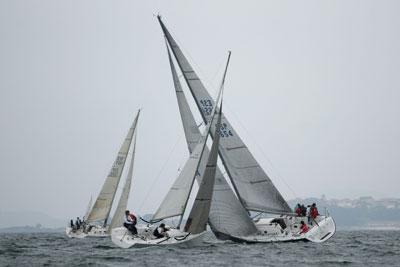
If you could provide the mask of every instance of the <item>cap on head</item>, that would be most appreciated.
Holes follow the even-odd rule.
[[[126,210],[125,213],[127,215],[129,215],[129,210]]]

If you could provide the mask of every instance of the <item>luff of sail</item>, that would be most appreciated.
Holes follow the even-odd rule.
[[[87,221],[89,223],[97,221],[104,221],[104,225],[106,225],[107,221],[118,186],[120,179],[125,163],[132,139],[134,131],[136,127],[138,116],[137,115],[122,145],[121,146],[117,156],[111,169],[94,204],[88,216]]]
[[[184,213],[192,188],[194,180],[198,172],[199,165],[205,148],[209,132],[216,113],[215,107],[212,111],[212,116],[210,116],[210,120],[206,129],[205,130],[205,135],[201,136],[195,148],[186,162],[182,170],[165,197],[161,204],[152,218],[152,221],[157,221],[163,219],[181,215]],[[217,102],[219,101],[222,91],[223,87],[221,85],[216,101]]]
[[[215,182],[210,211],[209,214],[209,223],[214,233],[222,237],[221,235],[237,235],[244,236],[256,233],[257,231],[253,221],[249,217],[247,212],[236,197],[228,183],[226,181],[221,171],[217,166],[215,177]],[[174,64],[167,45],[168,54],[177,100],[188,147],[190,154],[194,149],[201,135],[200,131],[197,125],[181,86]],[[206,146],[200,163],[199,170],[200,174],[204,173],[209,155],[209,150]],[[201,182],[201,176],[196,176],[199,185]]]
[[[219,153],[229,176],[236,191],[242,203],[246,209],[266,212],[281,213],[292,213],[291,209],[274,185],[268,176],[255,159],[247,147],[243,142],[224,115],[222,113],[222,127],[221,132],[225,135],[220,141]],[[209,121],[210,112],[215,105],[212,99],[194,70],[191,66],[179,47],[161,20],[159,15],[158,19],[167,41],[181,70],[187,84],[195,100],[197,106],[205,122]],[[214,124],[211,132],[215,131]]]
[[[127,208],[130,192],[133,175],[134,162],[135,156],[136,145],[137,131],[137,127],[136,125],[135,129],[132,153],[131,159],[128,172],[126,179],[120,198],[109,228],[109,231],[114,228],[115,228],[119,227],[123,225],[125,210],[126,212]]]
[[[85,214],[83,218],[84,218],[84,221],[86,221],[86,219],[88,216],[91,210],[93,202],[92,204],[92,197],[91,197],[86,210]]]
[[[220,135],[218,132],[221,124],[221,113],[219,112],[216,125],[217,125],[215,133],[214,132],[215,137],[212,144],[211,151],[208,157],[203,156],[204,159],[207,159],[206,167],[201,179],[200,185],[192,208],[183,231],[194,234],[198,234],[206,230],[206,227],[209,215],[214,188],[216,169],[217,168],[218,150]]]

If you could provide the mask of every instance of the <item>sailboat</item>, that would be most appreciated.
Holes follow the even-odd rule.
[[[214,139],[212,144],[210,153],[205,153],[208,139],[213,121],[217,125],[221,125],[222,107],[222,99],[218,114],[218,116],[216,104],[211,112],[204,134],[200,135],[189,158],[159,207],[153,216],[150,222],[153,223],[169,218],[180,216],[178,225],[174,228],[170,227],[165,237],[159,238],[155,237],[151,228],[138,228],[138,235],[133,235],[129,233],[127,229],[123,227],[117,228],[112,230],[111,236],[113,243],[123,248],[138,247],[145,247],[159,245],[163,246],[168,245],[177,245],[192,246],[201,243],[206,230],[210,210],[216,175],[219,142],[218,127],[214,127]],[[183,229],[181,229],[181,226],[185,212],[188,211],[187,207],[190,194],[193,188],[194,181],[197,176],[201,176],[201,182],[192,207]],[[229,54],[222,83],[215,103],[218,103],[221,96],[222,91],[230,56]],[[201,161],[206,161],[206,165],[201,165]],[[202,175],[198,175],[201,171]]]
[[[220,129],[215,136],[216,123],[212,125],[211,133],[213,138],[221,138],[218,152],[226,172],[232,185],[232,189],[223,176],[221,171],[217,168],[217,175],[209,219],[210,226],[217,238],[224,240],[228,239],[237,242],[257,243],[262,242],[273,242],[306,240],[320,243],[326,241],[334,235],[336,228],[333,218],[328,214],[319,216],[309,224],[310,230],[302,235],[299,230],[301,221],[307,222],[309,218],[296,216],[269,177],[253,156],[250,151],[222,112]],[[193,151],[193,140],[197,139],[200,134],[179,80],[170,51],[171,51],[186,83],[193,97],[204,122],[208,122],[215,103],[178,45],[162,21],[161,16],[157,16],[166,41],[167,49],[179,108],[189,151]],[[266,218],[253,219],[249,216],[255,212],[264,215],[273,215]]]
[[[120,223],[119,219],[124,217],[120,214],[121,210],[125,211],[129,194],[130,186],[132,178],[136,138],[136,131],[140,110],[139,110],[136,116],[120,149],[112,167],[93,206],[89,203],[89,208],[85,215],[83,223],[79,229],[70,226],[66,227],[66,236],[73,238],[98,237],[105,237],[110,236],[110,229]],[[111,222],[111,227],[107,224],[116,193],[125,164],[131,144],[134,135],[135,135],[135,139],[130,166],[122,194],[121,195],[119,203]]]

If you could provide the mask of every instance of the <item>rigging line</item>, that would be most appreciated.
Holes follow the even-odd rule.
[[[147,200],[150,194],[151,188],[155,187],[154,186],[159,180],[161,176],[161,175],[170,159],[172,154],[175,150],[180,140],[182,139],[183,134],[182,132],[169,152],[166,160],[162,166],[156,177],[154,179],[151,185],[147,191],[146,195],[142,200],[141,204],[139,206],[138,210],[141,210],[144,204]]]
[[[233,110],[229,108],[229,105],[226,105],[231,114],[234,116],[241,126],[246,132],[263,156],[269,163],[276,173],[278,179],[280,179],[286,186],[291,192],[293,194],[294,198],[298,198],[298,197],[295,192],[289,185],[272,162],[263,150],[256,140],[252,135],[247,129]]]

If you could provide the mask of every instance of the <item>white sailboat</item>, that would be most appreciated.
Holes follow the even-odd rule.
[[[266,242],[308,240],[315,242],[324,242],[333,236],[336,230],[335,222],[330,215],[320,215],[309,226],[311,230],[304,234],[299,234],[300,221],[308,221],[308,217],[297,217],[259,164],[224,115],[222,113],[220,136],[219,155],[232,184],[235,195],[222,175],[221,171],[217,170],[217,177],[210,214],[210,225],[217,238],[228,239],[239,242]],[[181,86],[170,52],[171,50],[204,121],[209,122],[210,110],[216,105],[194,70],[158,15],[158,19],[165,37],[179,107],[189,151],[193,151],[193,140],[197,139],[200,134]],[[250,212],[259,212],[265,214],[279,215],[257,220],[250,219]],[[215,125],[210,128],[214,129],[211,133],[215,133]]]
[[[138,235],[132,236],[125,227],[113,229],[111,234],[112,240],[115,244],[123,248],[138,247],[143,247],[159,245],[179,245],[192,246],[201,242],[206,230],[214,189],[219,143],[220,137],[214,132],[216,136],[213,141],[210,153],[205,154],[206,144],[213,122],[220,126],[222,106],[216,120],[213,119],[216,115],[216,107],[214,107],[211,113],[204,135],[200,135],[194,147],[194,149],[181,172],[177,178],[152,218],[152,222],[160,221],[164,219],[180,216],[179,222],[177,228],[169,228],[165,237],[156,239],[151,228],[138,228]],[[204,171],[202,175],[198,191],[183,230],[180,229],[181,224],[185,213],[194,181],[199,174],[200,167],[204,167]],[[223,87],[223,81],[216,102],[218,103]],[[203,160],[207,161],[205,166],[199,166]],[[229,57],[223,80],[224,81],[229,61]],[[216,126],[214,131],[219,131]]]
[[[68,226],[66,229],[66,236],[73,238],[96,237],[106,237],[110,235],[110,228],[107,223],[118,186],[125,164],[133,137],[136,131],[140,110],[139,110],[119,151],[112,168],[106,179],[100,192],[93,206],[89,205],[90,209],[86,213],[84,222],[79,228]],[[116,212],[111,222],[111,226],[115,226],[120,222],[116,219],[123,216],[119,216],[120,210],[126,206],[125,198],[127,202],[127,193],[129,196],[130,185],[132,177],[132,173],[134,156],[134,151],[133,153],[131,163],[126,182]]]

